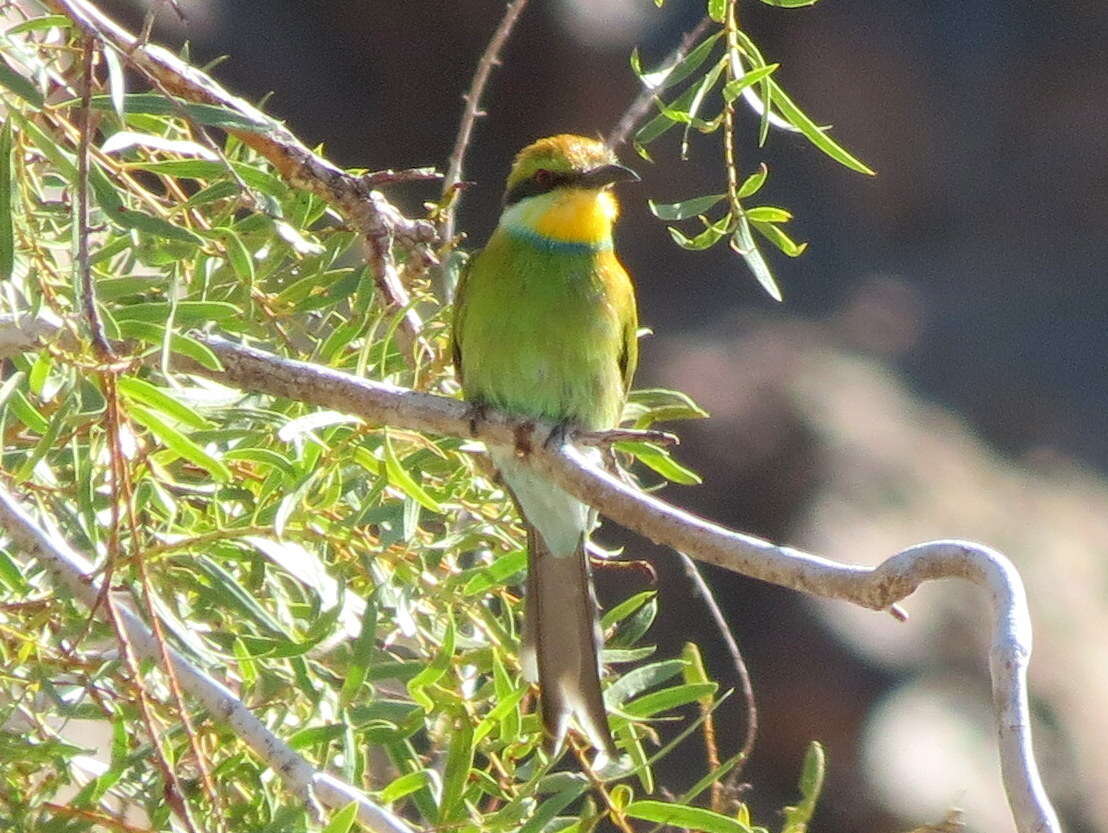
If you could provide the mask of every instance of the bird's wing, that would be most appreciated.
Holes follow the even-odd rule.
[[[638,324],[636,304],[633,286],[628,277],[626,283],[628,298],[620,307],[622,322],[622,340],[619,364],[622,376],[625,397],[630,391],[638,360]]]
[[[461,384],[462,381],[462,369],[461,336],[466,309],[468,279],[472,269],[472,265],[479,254],[480,249],[470,254],[461,270],[455,292],[451,334],[452,358],[456,377]]]

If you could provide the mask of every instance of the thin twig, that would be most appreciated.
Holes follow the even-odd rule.
[[[371,172],[361,175],[360,180],[366,187],[373,188],[387,185],[414,182],[439,181],[444,179],[444,174],[432,167],[419,167],[398,170],[388,169]]]
[[[519,449],[522,436],[531,450],[526,459],[537,471],[611,519],[655,541],[695,558],[745,575],[818,596],[848,601],[875,610],[886,610],[915,591],[924,581],[958,577],[986,589],[991,607],[992,641],[989,657],[1002,772],[1014,818],[1020,833],[1060,833],[1059,823],[1042,785],[1032,747],[1026,677],[1030,655],[1031,629],[1024,587],[1017,571],[1003,555],[983,545],[964,541],[934,541],[906,549],[873,568],[842,564],[721,527],[639,491],[594,464],[587,453],[572,446],[546,442],[556,427],[518,420],[491,410],[474,426],[471,408],[461,401],[378,383],[333,369],[285,359],[212,336],[194,334],[219,356],[222,372],[196,366],[194,372],[249,391],[282,397],[360,416],[368,422],[469,439],[474,438],[502,448]]]
[[[228,725],[284,782],[289,789],[300,798],[314,815],[319,816],[316,800],[335,810],[357,801],[359,820],[375,833],[412,833],[412,829],[403,821],[348,784],[317,770],[276,736],[223,685],[193,665],[176,649],[169,647],[169,656],[184,691],[198,700],[214,718]],[[92,564],[64,541],[47,532],[5,488],[0,485],[0,523],[16,547],[39,562],[57,586],[63,587],[81,604],[91,608],[99,594]],[[160,662],[161,652],[151,631],[125,603],[112,600],[110,606],[114,619],[128,635],[124,645],[141,659]]]
[[[475,425],[470,405],[457,400],[377,382],[330,368],[286,359],[209,335],[193,334],[214,352],[223,366],[219,371],[193,364],[188,371],[246,391],[285,398],[362,417],[367,423],[479,441],[505,449],[519,449],[521,436],[531,450],[525,459],[536,471],[617,523],[700,561],[809,594],[846,601],[874,610],[887,610],[930,580],[960,578],[984,589],[989,604],[991,628],[989,663],[1002,774],[1014,820],[1020,833],[1061,833],[1059,822],[1042,784],[1032,745],[1027,680],[1032,631],[1025,590],[1018,571],[1004,555],[982,544],[957,540],[936,540],[901,550],[873,568],[844,564],[731,530],[684,511],[640,491],[595,465],[590,454],[572,446],[546,442],[559,428],[487,410]],[[52,563],[50,572],[86,604],[93,604],[96,592],[86,571],[75,572],[49,559],[59,548],[54,542],[44,557],[41,533],[14,501],[0,489],[0,520],[20,546]],[[200,697],[216,715],[225,716],[253,749],[275,765],[273,748],[257,732],[258,721],[249,712],[228,714],[239,703],[223,688],[193,687],[195,670],[181,659],[177,669],[185,689]],[[278,769],[291,784],[314,784],[320,790],[320,778],[295,754],[281,746],[280,755],[292,754],[294,772]],[[32,328],[19,327],[31,346],[37,343]],[[0,336],[0,343],[14,343],[15,337]],[[252,721],[249,733],[237,721]]]
[[[645,85],[622,116],[607,138],[606,143],[611,150],[616,150],[627,141],[631,134],[649,111],[656,94],[656,90]],[[663,61],[663,66],[671,66],[681,61],[692,47],[700,40],[711,24],[711,19],[706,15],[695,27],[684,35],[678,45]]]
[[[242,99],[231,95],[212,79],[164,48],[143,42],[114,22],[87,0],[47,0],[52,7],[68,16],[87,37],[93,37],[116,49],[134,69],[160,85],[159,89],[187,100],[225,107],[256,127],[230,128],[226,130],[266,158],[289,185],[315,194],[337,210],[363,238],[369,253],[399,247],[406,255],[405,266],[413,271],[435,264],[439,237],[435,225],[426,219],[408,219],[378,193],[362,183],[360,177],[348,173],[310,150],[285,126]],[[374,274],[385,310],[404,313],[400,326],[408,342],[418,342],[423,325],[393,267],[384,274]],[[394,260],[389,250],[387,262]]]
[[[758,728],[758,711],[748,668],[732,631],[712,591],[695,562],[683,552],[678,552],[678,556],[685,571],[695,590],[704,602],[715,625],[726,647],[737,675],[746,707],[746,725],[743,743],[740,749],[741,759],[727,779],[734,782],[750,757],[756,741]]]
[[[161,621],[154,607],[154,591],[146,566],[145,555],[138,551],[140,540],[139,526],[135,510],[134,491],[126,456],[123,451],[121,434],[123,419],[115,377],[111,374],[104,374],[109,417],[109,453],[113,462],[112,500],[115,507],[121,500],[126,508],[133,556],[131,560],[138,574],[142,590],[142,599],[160,655],[161,666],[165,672],[182,727],[199,769],[201,783],[211,805],[211,816],[217,830],[225,829],[224,821],[226,814],[213,778],[211,766],[201,746],[186,704],[178,678],[172,662]],[[118,551],[113,555],[117,561],[120,555]],[[151,739],[156,747],[158,739]],[[103,585],[108,586],[107,577]],[[179,783],[175,788],[180,792]],[[138,680],[139,687],[144,683]]]
[[[89,160],[92,129],[91,122],[91,91],[93,84],[93,65],[97,42],[90,36],[85,36],[82,63],[81,102],[79,116],[79,133],[76,207],[77,219],[77,251],[76,266],[82,293],[83,306],[93,345],[100,359],[110,361],[116,357],[106,337],[96,300],[96,293],[91,270],[89,246]]]
[[[454,238],[456,209],[461,196],[460,192],[451,198],[451,193],[461,181],[465,156],[469,145],[476,120],[481,115],[485,115],[480,110],[480,100],[494,67],[499,61],[499,55],[517,20],[527,4],[527,0],[512,0],[507,5],[503,16],[480,58],[469,89],[465,96],[465,105],[443,183],[442,194],[445,204],[439,224],[440,237],[447,244]]]
[[[616,443],[623,442],[649,442],[661,445],[670,446],[680,444],[680,437],[670,432],[653,429],[616,428],[596,431],[577,430],[572,432],[572,441],[576,444],[586,446],[595,446],[606,448]]]

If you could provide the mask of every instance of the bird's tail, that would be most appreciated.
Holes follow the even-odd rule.
[[[575,552],[555,555],[546,544],[540,532],[527,523],[529,563],[526,593],[523,644],[523,663],[525,674],[540,685],[542,717],[552,754],[562,746],[571,718],[575,719],[594,747],[610,760],[616,760],[618,756],[609,728],[599,677],[599,655],[603,642],[589,564],[584,544],[586,536],[582,533]]]

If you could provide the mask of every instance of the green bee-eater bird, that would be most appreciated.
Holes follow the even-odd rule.
[[[618,164],[614,153],[600,141],[575,135],[558,135],[531,143],[518,154],[508,177],[501,220],[484,249],[472,256],[459,283],[453,321],[454,362],[466,399],[476,405],[587,430],[611,429],[618,424],[637,361],[637,315],[633,284],[613,251],[612,230],[619,211],[612,183],[638,180],[636,173]],[[597,749],[612,760],[616,757],[600,686],[599,652],[603,644],[585,544],[596,515],[587,506],[539,476],[509,452],[492,452],[492,457],[520,511],[528,532],[529,564],[521,661],[526,676],[540,685],[543,721],[552,749],[560,749],[572,717]]]

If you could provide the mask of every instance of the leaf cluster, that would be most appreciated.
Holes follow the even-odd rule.
[[[758,146],[765,146],[771,127],[801,134],[819,150],[846,167],[868,175],[874,172],[837,142],[826,127],[816,123],[791,99],[777,79],[779,64],[767,62],[759,48],[738,22],[738,0],[707,0],[708,18],[717,26],[696,43],[657,69],[646,70],[636,49],[631,56],[632,68],[646,89],[652,92],[658,113],[639,128],[633,136],[633,146],[642,157],[652,159],[648,147],[677,126],[681,125],[680,158],[688,159],[692,131],[717,135],[728,187],[724,193],[693,197],[672,203],[649,203],[654,216],[671,223],[695,218],[700,225],[692,235],[675,226],[668,227],[675,244],[692,252],[708,249],[726,238],[732,250],[742,257],[759,283],[776,300],[781,300],[780,290],[754,234],[791,258],[799,256],[807,245],[795,242],[781,227],[793,218],[788,210],[770,205],[747,206],[744,202],[758,194],[768,178],[768,167],[760,162],[746,177],[741,176],[734,141],[736,103],[744,102],[758,118]],[[813,5],[817,0],[761,0],[768,5],[789,8]]]
[[[0,32],[0,96],[6,116],[0,134],[0,274],[3,313],[47,316],[61,322],[67,338],[9,359],[0,382],[1,476],[139,610],[153,607],[171,644],[230,688],[253,712],[315,766],[334,772],[421,827],[490,831],[589,830],[606,818],[626,828],[632,818],[726,832],[755,830],[744,807],[703,809],[696,798],[742,763],[735,757],[705,775],[679,802],[662,802],[654,766],[678,741],[662,742],[661,726],[722,700],[715,683],[680,659],[658,659],[647,635],[658,608],[654,588],[640,585],[603,617],[613,731],[631,763],[619,783],[552,769],[543,753],[533,688],[521,678],[518,659],[524,538],[502,490],[469,445],[310,409],[298,402],[231,390],[187,372],[195,364],[218,368],[218,360],[194,333],[215,329],[282,354],[416,389],[452,394],[446,314],[418,274],[411,289],[431,349],[412,360],[396,339],[402,313],[380,303],[354,232],[322,200],[285,182],[263,159],[224,129],[258,129],[239,113],[127,88],[123,55],[102,51],[106,69],[96,83],[88,176],[90,264],[99,315],[117,356],[107,365],[92,347],[74,252],[80,182],[79,43],[66,17],[42,13]],[[0,550],[0,828],[63,832],[87,830],[123,811],[139,813],[149,829],[171,829],[171,807],[156,757],[180,777],[186,803],[218,829],[295,831],[313,827],[307,813],[228,727],[200,712],[187,723],[163,673],[152,665],[131,673],[111,629],[55,590],[44,568],[10,545]],[[639,428],[704,414],[687,396],[648,389],[632,395],[626,419]],[[671,481],[697,481],[661,447],[628,444],[623,450]],[[73,739],[78,720],[108,727],[111,743],[102,759]],[[785,829],[799,831],[816,795],[810,790]],[[334,816],[327,830],[349,829],[349,811]],[[198,754],[209,770],[217,795],[206,792]],[[682,737],[699,730],[702,719],[685,722]]]

